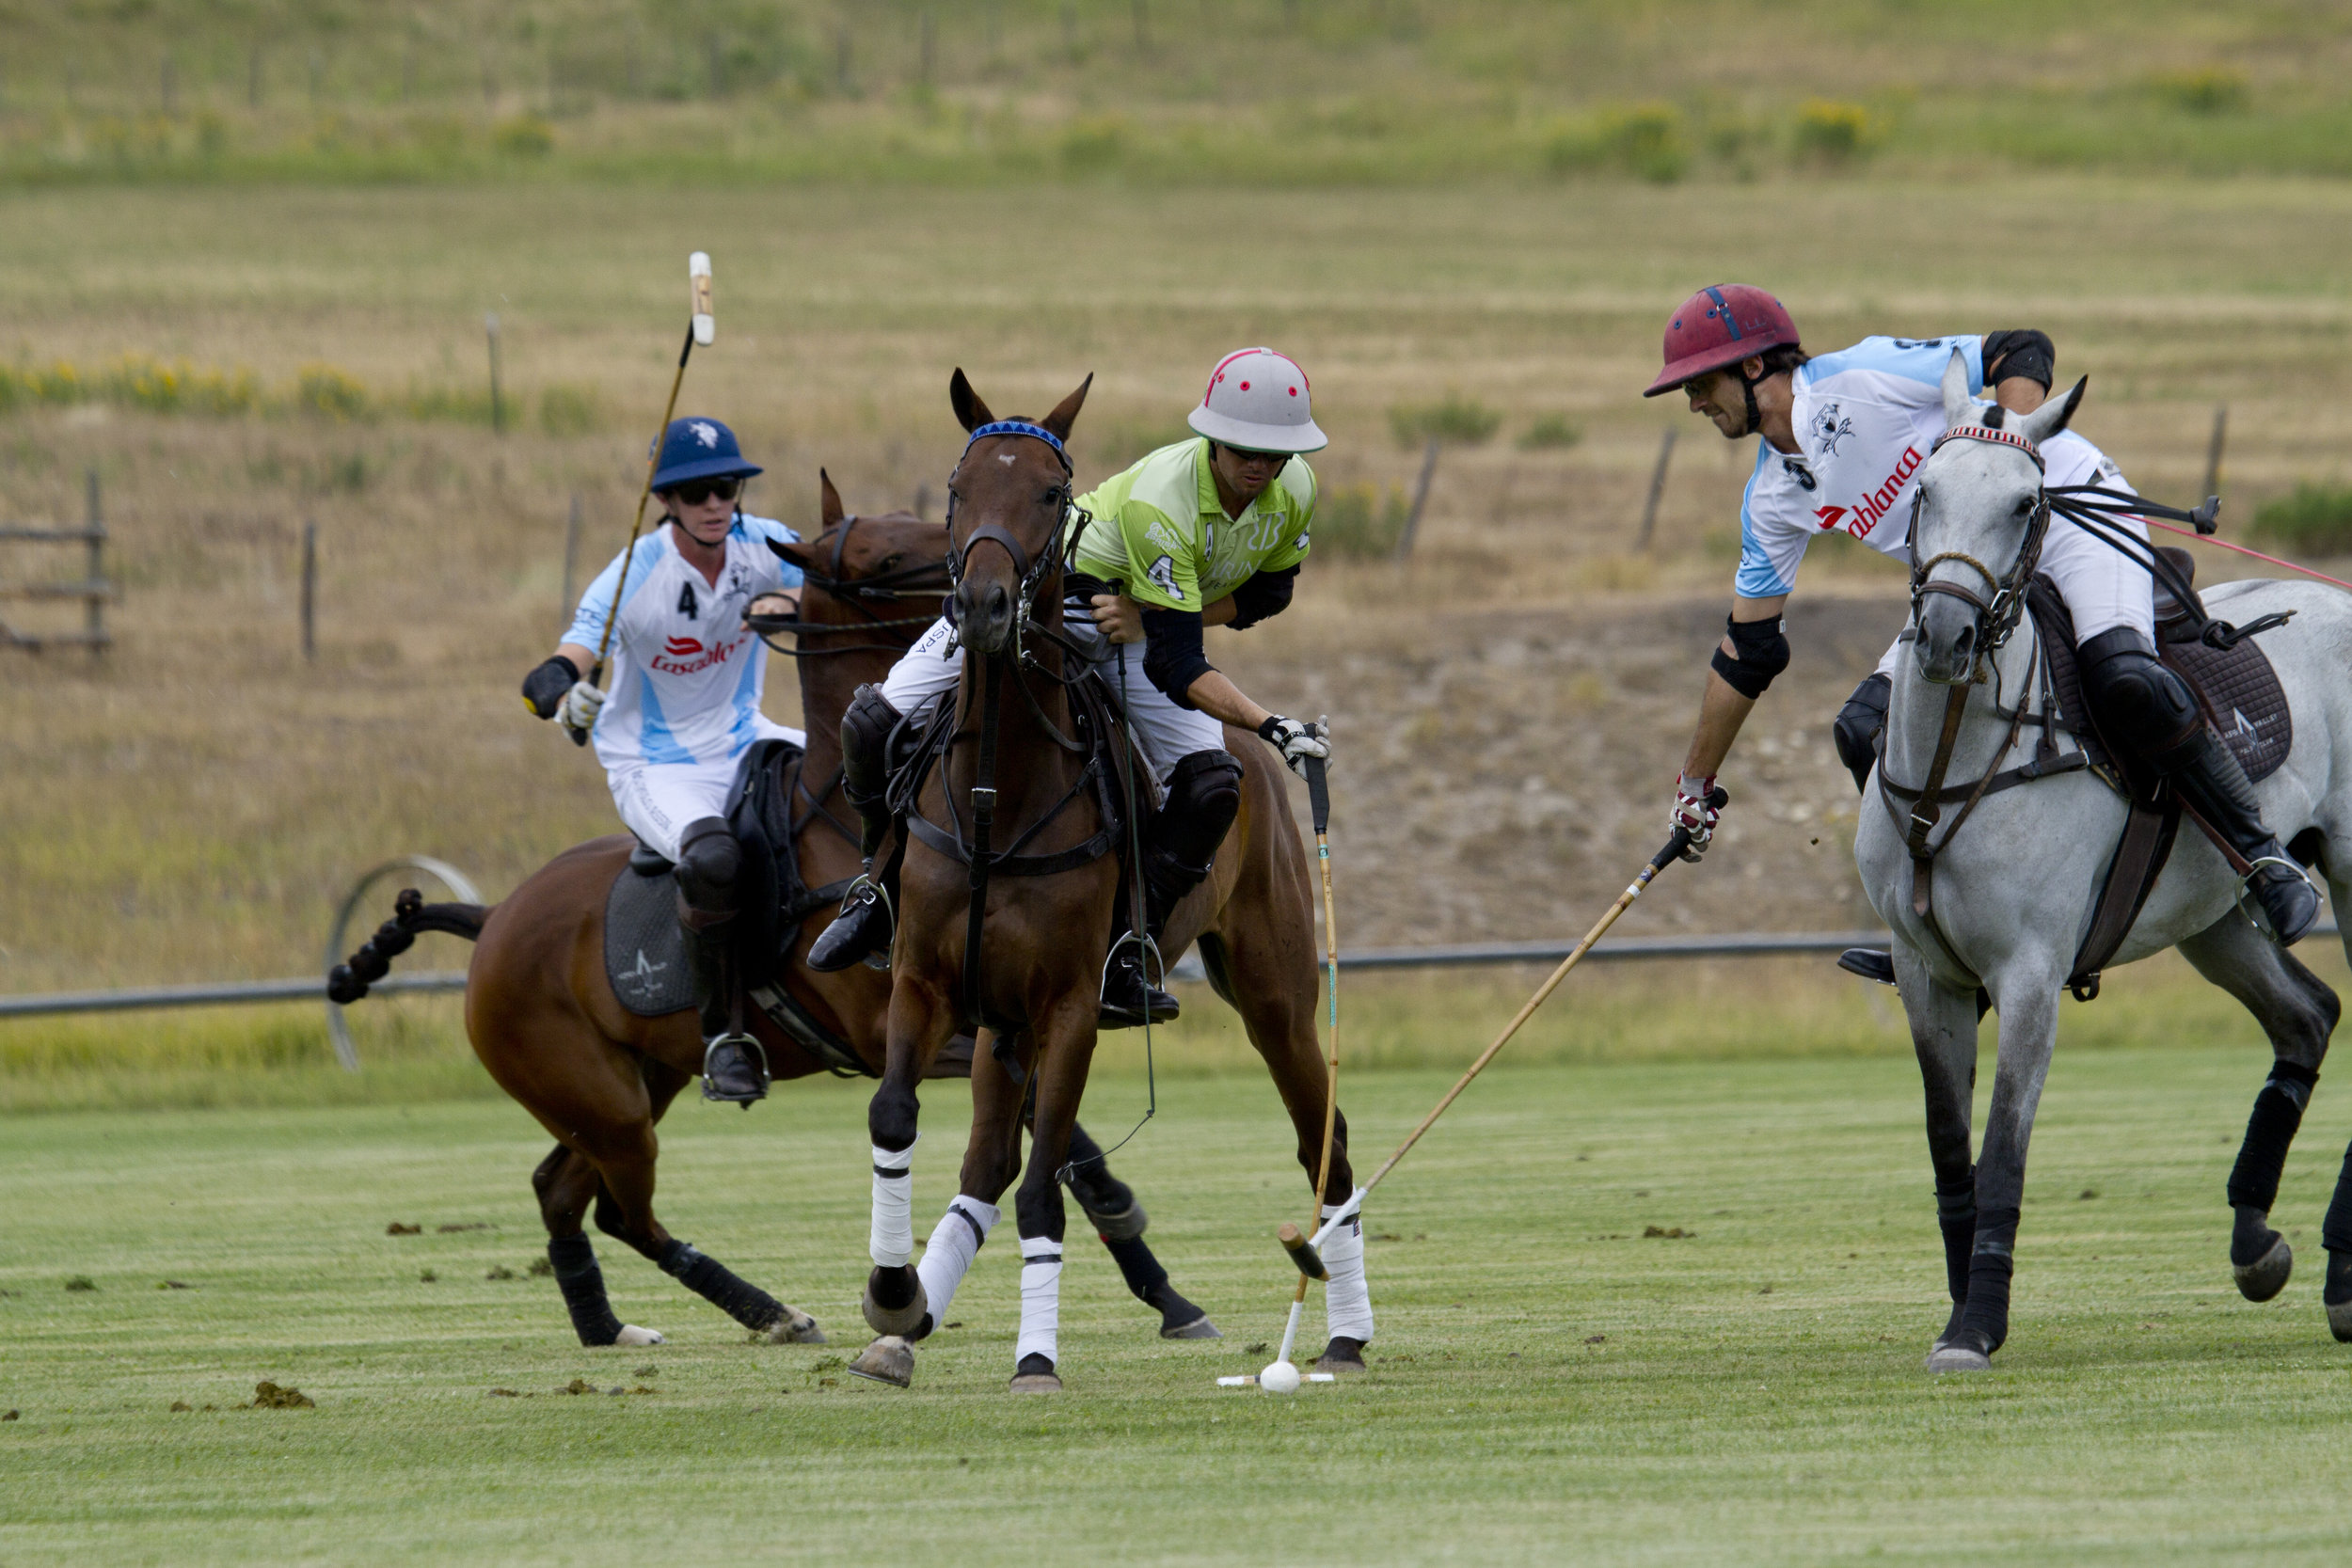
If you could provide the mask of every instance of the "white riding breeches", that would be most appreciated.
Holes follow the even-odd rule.
[[[1113,645],[1085,623],[1066,623],[1062,631],[1083,646],[1089,643],[1114,697],[1122,695],[1121,662],[1124,666],[1124,696],[1128,720],[1157,778],[1164,783],[1182,757],[1203,751],[1223,750],[1226,743],[1222,722],[1205,712],[1179,706],[1146,677],[1142,670],[1147,643]],[[952,628],[943,617],[897,662],[882,685],[882,694],[900,714],[909,716],[957,686],[961,669],[961,653],[951,645]]]
[[[724,816],[726,800],[742,759],[709,764],[639,764],[609,770],[608,780],[623,823],[649,847],[669,861],[677,860],[681,831],[699,819]],[[762,716],[756,719],[756,739],[781,738],[804,746],[805,733],[772,723]]]
[[[2073,618],[2077,644],[2121,626],[2133,627],[2153,647],[2153,583],[2149,572],[2063,517],[2052,516],[2039,568],[2052,578]],[[1900,637],[1878,663],[1878,673],[1893,676],[1906,641]],[[2116,516],[2107,523],[2147,544],[2145,524]]]

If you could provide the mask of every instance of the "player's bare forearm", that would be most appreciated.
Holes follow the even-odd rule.
[[[1229,594],[1204,607],[1202,613],[1202,624],[1209,626],[1227,625],[1235,617],[1235,603],[1232,595]]]
[[[1186,689],[1186,698],[1199,709],[1224,722],[1254,732],[1270,717],[1270,712],[1248,698],[1222,673],[1212,670],[1195,680]]]
[[[1684,774],[1694,779],[1717,775],[1756,701],[1735,691],[1720,674],[1708,670],[1699,720],[1682,768]]]
[[[568,660],[583,678],[589,673],[596,661],[596,655],[594,649],[564,641],[554,652],[554,656]]]

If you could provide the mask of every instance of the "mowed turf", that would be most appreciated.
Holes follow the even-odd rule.
[[[2317,1305],[2318,1227],[2352,1115],[2323,1091],[2288,1170],[2278,1216],[2302,1255],[2296,1282],[2273,1305],[2244,1304],[2228,1282],[2223,1180],[2264,1064],[2259,1052],[2219,1049],[2070,1054],[2051,1077],[2028,1189],[2012,1341],[1990,1376],[1931,1380],[1919,1370],[1944,1293],[1912,1067],[1899,1059],[1503,1068],[1475,1088],[1374,1200],[1367,1230],[1381,1328],[1365,1378],[1281,1400],[1213,1383],[1266,1360],[1290,1284],[1269,1232],[1303,1197],[1271,1090],[1252,1075],[1164,1083],[1160,1117],[1116,1160],[1152,1207],[1152,1241],[1229,1336],[1211,1345],[1161,1343],[1094,1243],[1073,1239],[1064,1286],[1064,1396],[1007,1394],[1017,1295],[1009,1230],[987,1251],[905,1394],[850,1380],[866,1203],[860,1085],[800,1085],[749,1115],[684,1104],[667,1128],[661,1207],[675,1230],[818,1315],[836,1338],[828,1349],[760,1347],[634,1256],[601,1248],[619,1311],[671,1335],[660,1349],[586,1351],[574,1344],[551,1282],[526,1273],[543,1242],[525,1180],[547,1140],[506,1103],[13,1117],[0,1145],[0,1559],[13,1562],[281,1560],[1140,1562],[1653,1561],[2341,1561],[2352,1540],[2340,1508],[2352,1351],[2329,1340]],[[1385,1151],[1445,1085],[1444,1072],[1367,1072],[1343,1087],[1361,1152]],[[959,1086],[935,1085],[916,1167],[923,1227],[947,1194],[964,1112]],[[1102,1079],[1089,1118],[1114,1137],[1143,1098],[1139,1078]],[[315,1409],[240,1409],[262,1378],[300,1386]],[[652,1392],[558,1394],[572,1380]]]

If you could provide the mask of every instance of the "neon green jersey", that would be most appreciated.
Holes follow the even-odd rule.
[[[1206,438],[1192,438],[1155,451],[1081,499],[1078,504],[1092,514],[1075,552],[1078,569],[1102,579],[1124,581],[1126,595],[1147,606],[1198,612],[1263,571],[1279,571],[1298,563],[1307,556],[1318,484],[1305,458],[1294,456],[1238,518],[1226,518],[1212,475]]]

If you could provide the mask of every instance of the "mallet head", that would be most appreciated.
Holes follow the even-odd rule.
[[[1327,1280],[1327,1272],[1324,1262],[1307,1236],[1302,1233],[1295,1223],[1285,1222],[1278,1228],[1278,1239],[1300,1272],[1308,1277],[1318,1280]]]
[[[713,300],[711,261],[707,253],[697,251],[690,255],[690,281],[692,319],[691,324],[693,340],[697,345],[707,346],[715,341],[715,319]]]

